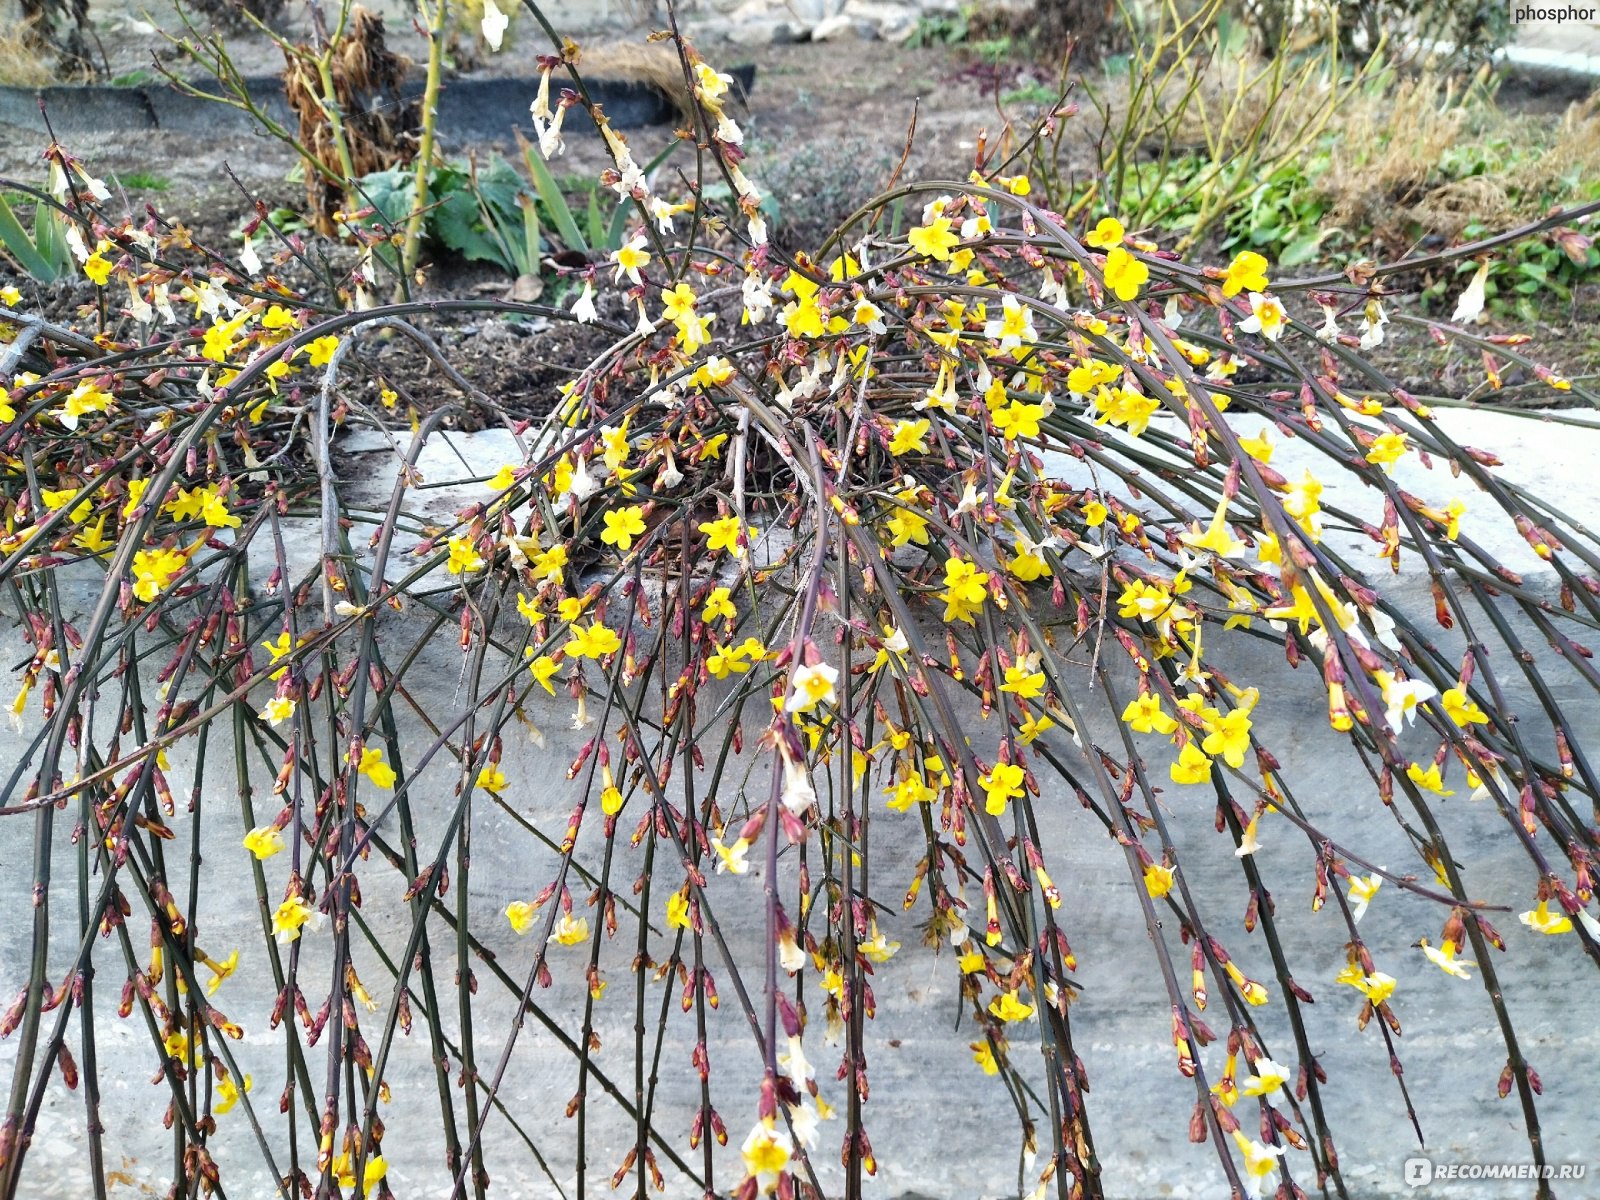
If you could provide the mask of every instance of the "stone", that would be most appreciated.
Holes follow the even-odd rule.
[[[843,14],[871,24],[878,37],[886,41],[899,43],[907,40],[916,29],[920,14],[916,7],[909,4],[886,2],[882,0],[847,0],[843,8]]]
[[[789,19],[777,17],[759,17],[733,23],[729,26],[725,35],[728,41],[736,45],[750,47],[777,44],[788,44],[802,41],[809,30]]]
[[[822,20],[812,31],[812,41],[823,42],[845,40],[874,40],[877,35],[876,27],[867,22],[862,22],[846,14],[839,14]]]

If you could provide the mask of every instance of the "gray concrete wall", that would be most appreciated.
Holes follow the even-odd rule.
[[[1174,1070],[1168,1007],[1121,852],[1067,792],[1049,791],[1038,808],[1083,991],[1070,1015],[1089,1078],[1092,1127],[1112,1197],[1214,1197],[1224,1194],[1210,1149],[1186,1140],[1193,1085]],[[907,915],[897,905],[922,843],[914,817],[873,809],[873,870],[886,908],[879,923],[904,949],[874,975],[878,1017],[868,1025],[872,1094],[865,1116],[881,1169],[867,1196],[963,1199],[1017,1195],[1019,1137],[1003,1087],[972,1064],[948,950],[937,960],[917,943],[926,902]],[[1496,921],[1508,944],[1499,966],[1509,1007],[1545,1090],[1539,1107],[1550,1160],[1585,1162],[1597,1173],[1590,1081],[1598,1047],[1593,969],[1574,936],[1542,938],[1515,920],[1533,902],[1533,870],[1491,803],[1470,803],[1465,791],[1434,806],[1475,897],[1511,908]],[[1444,914],[1433,904],[1386,885],[1360,927],[1382,968],[1400,981],[1393,1003],[1406,1031],[1399,1047],[1430,1155],[1443,1163],[1526,1159],[1517,1101],[1494,1096],[1504,1056],[1481,984],[1446,977],[1410,945],[1421,935],[1436,940]],[[1313,993],[1309,1039],[1331,1079],[1323,1095],[1353,1196],[1405,1195],[1400,1164],[1417,1149],[1376,1027],[1356,1033],[1357,994],[1332,982],[1344,959],[1344,930],[1333,908],[1310,912],[1312,847],[1283,820],[1264,820],[1258,856],[1302,985]],[[1421,869],[1345,744],[1326,730],[1325,698],[1312,672],[1287,673],[1279,652],[1259,640],[1214,638],[1209,649],[1240,683],[1273,680],[1273,705],[1257,711],[1257,728],[1312,818],[1380,865]],[[215,954],[241,947],[241,965],[216,1002],[248,1031],[236,1048],[276,1152],[285,1149],[276,1099],[284,1081],[283,1034],[266,1028],[273,993],[246,867],[225,730],[210,751],[223,771],[201,790],[206,848],[198,940]],[[97,947],[99,1024],[109,1167],[117,1172],[114,1198],[165,1193],[171,1145],[155,1120],[167,1096],[143,1026],[113,1014],[123,972],[114,942]],[[1231,841],[1214,833],[1209,790],[1169,787],[1163,798],[1183,865],[1210,922],[1248,974],[1273,986],[1274,1005],[1256,1011],[1275,1059],[1295,1065],[1265,946],[1241,928],[1246,896]],[[469,904],[473,925],[514,978],[525,974],[532,949],[499,915],[510,899],[532,899],[556,865],[499,809],[476,803]],[[1508,477],[1538,485],[1579,517],[1595,512],[1597,435],[1529,420],[1463,413],[1446,417],[1458,439],[1501,451]],[[392,1058],[385,1149],[399,1197],[446,1196],[443,1137],[422,1023]],[[519,1039],[504,1095],[570,1196],[575,1194],[574,1126],[561,1113],[576,1084],[577,1065],[553,1037],[531,1021]],[[542,706],[543,748],[508,729],[505,797],[518,813],[558,839],[578,793],[562,774],[583,736],[569,730],[570,700]],[[730,1190],[741,1176],[735,1148],[753,1119],[757,1050],[723,965],[711,960],[724,1001],[710,1028],[715,1100],[731,1132],[715,1183]],[[82,1097],[52,1082],[35,1139],[23,1194],[42,1200],[88,1195]],[[0,819],[0,1001],[8,1001],[27,974],[31,818]],[[612,986],[599,1010],[596,1064],[632,1094],[632,942],[605,946],[601,964]],[[671,1003],[656,1104],[658,1125],[683,1154],[698,1087],[689,1060],[694,1023]],[[713,877],[709,891],[719,919],[740,962],[762,960],[760,865],[744,878]],[[213,1146],[230,1197],[267,1197],[272,1186],[239,1107],[223,1119]],[[505,1119],[494,1117],[486,1138],[494,1195],[542,1197],[556,1194]],[[590,1093],[590,1192],[597,1194],[633,1139],[633,1124],[609,1098]],[[490,472],[509,456],[501,434],[456,438],[467,467],[439,440],[427,449],[422,468],[429,484]],[[436,716],[450,717],[461,703],[461,654],[448,627],[426,650],[416,672]],[[389,943],[406,935],[401,879],[374,858],[361,872],[366,917]],[[581,1019],[587,947],[553,949],[554,986],[534,999],[569,1030]],[[479,963],[474,1020],[479,1059],[492,1064],[511,1026],[514,1003]],[[75,946],[71,814],[56,815],[56,904],[66,921],[51,947],[53,971],[61,971]],[[418,791],[419,850],[428,855],[451,805],[452,774],[436,767]],[[353,440],[352,498],[380,504],[393,466],[371,440]],[[300,972],[313,1007],[327,988],[327,933],[305,937]],[[1600,737],[1600,707],[1575,679],[1551,669],[1587,740]],[[825,1097],[841,1099],[819,1021],[805,1041]],[[1472,532],[1520,568],[1515,532],[1495,530],[1480,500]],[[1531,1195],[1531,1185],[1433,1184],[1426,1196]],[[827,1124],[814,1159],[825,1184],[838,1184],[838,1121]],[[481,488],[418,492],[417,506],[442,517]],[[1439,470],[1401,483],[1433,498],[1464,493]],[[431,925],[442,987],[453,979],[453,941],[439,921]],[[384,974],[368,951],[357,951],[361,976],[387,1009]],[[1420,580],[1410,573],[1395,584],[1421,617],[1432,612]],[[966,724],[981,755],[991,753],[996,734],[969,710]],[[670,863],[657,869],[653,913],[682,876]],[[413,617],[385,621],[386,646],[409,645]],[[310,525],[294,527],[297,561],[315,563]],[[632,881],[640,854],[622,846],[613,877]],[[23,657],[14,627],[0,633],[0,661]],[[0,1082],[10,1079],[16,1040],[0,1042]],[[1295,1179],[1312,1191],[1307,1155],[1290,1152]],[[22,742],[0,733],[0,765],[9,767]],[[270,886],[281,887],[289,856],[266,863]],[[189,821],[179,815],[171,851],[185,850]],[[589,826],[584,861],[598,867],[596,826]],[[1419,758],[1435,748],[1431,734],[1411,733]],[[182,853],[170,854],[174,884],[187,880]],[[1600,1195],[1595,1177],[1561,1196]],[[646,1012],[658,1011],[663,984],[649,985]],[[420,728],[406,728],[407,752],[426,743]],[[821,994],[808,974],[807,1001],[820,1014]],[[1219,1074],[1222,1051],[1213,1046],[1205,1067]],[[1289,450],[1274,462],[1297,476]],[[176,779],[191,760],[173,753]],[[1025,1028],[1012,1041],[1022,1062]],[[456,1035],[452,1002],[443,1024]],[[667,1194],[691,1195],[680,1179]],[[779,868],[792,881],[792,854]]]

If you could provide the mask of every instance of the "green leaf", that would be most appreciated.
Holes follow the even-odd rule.
[[[1324,235],[1320,229],[1309,234],[1304,235],[1290,242],[1279,255],[1279,264],[1284,267],[1297,267],[1310,261],[1315,257]]]
[[[0,197],[0,241],[28,274],[40,282],[49,282],[58,277],[55,268],[40,252],[33,239],[29,237],[5,199]]]
[[[543,158],[519,131],[517,141],[539,197],[567,248],[586,254],[590,253],[591,244],[581,233],[566,200]]]

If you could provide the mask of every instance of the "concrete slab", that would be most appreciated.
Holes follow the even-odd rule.
[[[1110,1196],[1196,1198],[1221,1195],[1210,1148],[1187,1141],[1192,1085],[1177,1074],[1167,1036],[1170,1015],[1121,851],[1067,790],[1053,786],[1040,801],[1041,830],[1083,990],[1070,1015],[1091,1085],[1091,1121]],[[881,1167],[866,1196],[960,1200],[1018,1195],[1019,1136],[1006,1090],[972,1065],[948,946],[938,958],[919,945],[926,907],[904,914],[897,903],[921,852],[920,821],[876,805],[870,816],[880,927],[904,947],[872,977],[878,1012],[868,1029],[872,1093],[865,1118]],[[1533,904],[1534,873],[1498,811],[1462,792],[1435,808],[1475,896],[1511,910],[1496,921],[1508,944],[1498,962],[1508,1004],[1545,1091],[1539,1105],[1550,1160],[1600,1166],[1594,1159],[1591,1074],[1600,1047],[1592,969],[1574,937],[1540,937],[1513,915]],[[1527,1151],[1517,1103],[1494,1095],[1504,1056],[1481,985],[1443,976],[1411,943],[1436,936],[1443,915],[1431,902],[1385,886],[1360,926],[1382,968],[1399,981],[1394,1004],[1405,1029],[1398,1047],[1431,1157],[1443,1164],[1525,1160]],[[1401,1164],[1418,1151],[1376,1027],[1356,1033],[1357,995],[1332,981],[1343,961],[1344,931],[1332,907],[1310,912],[1311,842],[1283,821],[1266,819],[1257,856],[1302,984],[1317,1001],[1307,1009],[1310,1045],[1331,1078],[1323,1094],[1353,1197],[1407,1196]],[[471,881],[451,888],[498,964],[520,983],[531,955],[500,914],[511,899],[530,899],[551,876],[556,858],[522,824],[559,839],[578,794],[564,771],[591,730],[572,729],[572,701],[539,699],[529,710],[541,736],[507,736],[505,810],[481,799],[473,805]],[[214,1001],[247,1031],[235,1048],[276,1156],[288,1148],[277,1099],[285,1081],[284,1034],[266,1026],[275,991],[239,838],[248,825],[235,796],[229,729],[216,729],[197,802],[204,834],[198,940],[215,954],[241,947],[241,965]],[[1271,678],[1282,689],[1256,720],[1308,815],[1380,866],[1416,870],[1407,838],[1374,794],[1350,748],[1326,729],[1324,693],[1311,671],[1288,672],[1270,644],[1238,637],[1211,649],[1241,684]],[[166,1190],[171,1144],[153,1117],[166,1101],[145,1029],[114,1014],[124,967],[112,941],[96,945],[97,999],[109,1165],[118,1172],[117,1198]],[[1496,414],[1451,411],[1441,418],[1455,438],[1502,452],[1505,477],[1526,481],[1582,517],[1595,511],[1600,433]],[[1183,867],[1205,916],[1252,978],[1274,977],[1261,936],[1244,933],[1245,887],[1231,840],[1214,832],[1211,803],[1169,786],[1163,798]],[[391,1184],[400,1197],[445,1195],[444,1135],[423,1024],[397,1044],[388,1075],[394,1098],[383,1110]],[[530,1020],[514,1052],[504,1098],[569,1197],[578,1190],[576,1127],[562,1112],[578,1081],[574,1058],[546,1028]],[[752,1120],[756,1049],[725,966],[708,950],[723,1002],[707,1029],[715,1098],[734,1143],[717,1154],[714,1184],[724,1194],[741,1175],[734,1148]],[[51,1082],[24,1180],[29,1200],[67,1200],[88,1194],[82,1095]],[[476,483],[515,452],[504,433],[441,436],[426,446],[416,508],[435,521],[483,495]],[[667,1005],[654,1112],[659,1130],[691,1162],[686,1133],[699,1088],[690,1062],[695,1026],[677,1007],[677,983],[645,982],[647,1025]],[[26,978],[32,818],[0,819],[0,1004]],[[633,944],[605,943],[599,962],[610,987],[598,1011],[595,1062],[630,1100],[635,1094]],[[761,866],[743,878],[712,877],[708,894],[737,960],[754,963],[764,951]],[[460,651],[451,627],[419,647],[413,677],[434,721],[450,720],[467,704]],[[552,1197],[556,1190],[504,1116],[485,1135],[492,1195]],[[272,1185],[240,1108],[222,1118],[212,1146],[230,1196],[268,1196]],[[633,1120],[592,1083],[586,1110],[590,1187],[617,1168],[633,1139]],[[481,956],[467,958],[479,984],[471,1015],[479,1062],[492,1065],[512,1027],[516,1005]],[[390,947],[409,930],[400,876],[375,858],[361,868],[365,918]],[[553,986],[534,995],[540,1008],[569,1030],[582,1019],[587,946],[553,950]],[[57,813],[54,861],[63,926],[49,948],[53,971],[63,971],[76,944],[72,813]],[[433,854],[452,806],[458,771],[436,761],[415,786],[418,853]],[[364,464],[351,495],[387,501],[386,450],[355,436],[342,447]],[[1552,667],[1558,698],[1572,705],[1585,744],[1600,744],[1600,707],[1579,680]],[[459,1037],[452,980],[460,961],[447,923],[430,922],[450,1037]],[[752,735],[718,799],[731,810],[766,776]],[[327,989],[329,938],[305,936],[299,968],[311,1001]],[[361,1018],[370,1038],[393,1004],[375,953],[360,947],[356,964],[381,1011]],[[817,1019],[805,1042],[825,1097],[838,1100],[837,1059]],[[1476,504],[1472,534],[1514,563],[1522,539]],[[193,817],[179,810],[167,856],[169,884],[185,889]],[[1293,1046],[1278,1004],[1256,1011],[1273,1057],[1293,1065]],[[838,1121],[825,1123],[814,1162],[830,1195],[838,1190]],[[387,653],[401,654],[417,640],[420,615],[386,616],[379,630]],[[1403,486],[1442,501],[1462,483],[1412,463]],[[404,721],[399,742],[408,767],[434,739],[420,722]],[[997,734],[971,705],[960,716],[980,754],[991,754]],[[20,736],[0,733],[0,768],[10,769],[39,720],[34,708]],[[651,907],[681,882],[681,869],[657,858]],[[632,882],[643,860],[620,838],[612,879]],[[1528,1194],[1436,1181],[1428,1197]],[[601,841],[591,820],[578,855],[588,870],[601,870]],[[1114,724],[1100,696],[1082,693],[1098,738]],[[0,634],[0,661],[18,661],[21,641],[10,627]],[[815,1019],[824,1000],[813,972],[800,985]],[[1290,1152],[1294,1179],[1314,1193],[1306,1154]],[[265,863],[272,895],[286,877],[287,854]],[[193,761],[184,747],[173,751],[171,777],[186,780]],[[698,1188],[670,1170],[667,1197],[699,1195]],[[9,1078],[18,1047],[0,1040],[0,1079]],[[1286,445],[1273,462],[1291,473],[1299,447]],[[1353,488],[1336,500],[1358,511],[1370,499]],[[798,863],[787,853],[778,868],[789,889]],[[1404,593],[1424,603],[1421,582],[1407,575]],[[1433,749],[1431,734],[1410,733],[1419,754]],[[1205,1067],[1220,1072],[1221,1047],[1212,1047]],[[1526,706],[1530,695],[1512,685],[1511,705]],[[1592,1180],[1558,1195],[1592,1195]],[[272,811],[261,790],[255,820]]]

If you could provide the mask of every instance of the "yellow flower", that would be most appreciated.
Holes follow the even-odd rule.
[[[988,1011],[1002,1021],[1009,1022],[1025,1020],[1034,1015],[1034,1007],[1018,999],[1015,993],[1005,991],[989,1005]]]
[[[297,894],[284,900],[275,911],[272,918],[272,930],[276,940],[281,944],[287,944],[300,938],[302,927],[313,917],[314,912]]]
[[[453,575],[476,572],[485,566],[485,561],[478,553],[471,538],[464,536],[456,536],[448,539],[449,556],[446,569]]]
[[[645,532],[641,506],[629,506],[621,509],[609,511],[603,515],[605,528],[600,537],[603,543],[616,546],[619,551],[628,552],[636,538]]]
[[[1220,502],[1206,530],[1202,533],[1198,522],[1191,523],[1190,532],[1180,535],[1179,541],[1192,550],[1208,550],[1223,558],[1235,557],[1243,553],[1245,548],[1243,543],[1233,537],[1226,521],[1228,501],[1225,496]]]
[[[734,376],[736,370],[732,363],[725,359],[712,355],[689,378],[688,383],[692,386],[703,388],[718,386],[727,382]],[[714,453],[702,450],[700,458],[715,457]],[[727,435],[717,435],[725,442]]]
[[[908,234],[908,242],[911,248],[921,255],[940,261],[946,261],[950,256],[950,251],[960,240],[959,235],[951,231],[951,219],[940,215],[926,225],[911,229]]]
[[[1241,291],[1256,292],[1265,292],[1269,283],[1266,274],[1267,261],[1261,254],[1244,249],[1236,255],[1226,270],[1222,286],[1223,296],[1231,298]]]
[[[731,600],[730,589],[724,586],[717,586],[707,597],[701,616],[704,623],[709,624],[718,619],[734,620],[737,611]]]
[[[493,794],[497,794],[505,790],[508,783],[507,776],[494,764],[488,764],[481,769],[477,779],[477,786]]]
[[[1025,438],[1037,438],[1040,433],[1040,423],[1046,414],[1043,405],[1018,401],[1013,401],[993,414],[994,424],[1004,440],[1009,441]]]
[[[896,422],[889,445],[891,455],[897,457],[911,452],[928,453],[928,448],[925,441],[931,427],[931,420],[901,420]]]
[[[1146,890],[1151,897],[1159,899],[1169,893],[1174,883],[1174,873],[1172,869],[1161,864],[1152,862],[1145,867],[1143,873]]]
[[[692,929],[692,923],[689,913],[690,906],[687,885],[683,888],[669,895],[666,902],[666,920],[669,928]]]
[[[559,665],[550,655],[540,655],[529,662],[529,669],[536,682],[551,695],[556,694],[551,679],[559,669]]]
[[[1202,743],[1202,748],[1207,755],[1221,755],[1231,768],[1240,769],[1250,745],[1251,720],[1244,710],[1236,708],[1221,716]],[[1209,768],[1205,776],[1209,779]]]
[[[132,564],[132,570],[134,578],[133,592],[136,598],[142,601],[151,601],[169,586],[188,564],[188,558],[181,550],[159,548],[152,550],[143,549],[136,551]]]
[[[1177,729],[1177,721],[1163,711],[1160,697],[1153,693],[1146,693],[1137,697],[1127,705],[1121,715],[1121,719],[1135,732],[1146,733],[1154,732],[1163,735],[1169,735]]]
[[[1425,769],[1419,764],[1413,763],[1408,766],[1406,774],[1409,779],[1420,788],[1444,797],[1454,796],[1455,792],[1444,787],[1440,764],[1436,762],[1431,764]]]
[[[309,365],[314,368],[326,366],[332,359],[340,343],[340,339],[335,335],[330,334],[314,339],[303,347],[308,359]]]
[[[1256,1197],[1266,1194],[1266,1178],[1278,1169],[1278,1161],[1286,1152],[1282,1146],[1269,1145],[1248,1138],[1238,1130],[1234,1130],[1232,1135],[1244,1158],[1244,1183],[1249,1194]]]
[[[382,750],[374,747],[368,747],[363,749],[357,768],[358,773],[367,778],[378,788],[386,790],[392,789],[398,777],[393,768],[384,762]]]
[[[1035,671],[1031,672],[1022,666],[1012,666],[1005,669],[1004,681],[1000,687],[1001,692],[1014,694],[1023,699],[1033,699],[1042,694],[1046,683],[1046,676],[1041,672]]]
[[[1554,935],[1569,932],[1573,929],[1572,921],[1565,915],[1549,912],[1548,900],[1541,900],[1535,909],[1520,914],[1519,920],[1531,929],[1546,935]]]
[[[1106,287],[1122,301],[1133,301],[1149,277],[1148,267],[1119,245],[1112,248],[1107,255],[1103,273]]]
[[[1427,958],[1447,974],[1462,979],[1469,979],[1470,975],[1463,968],[1477,965],[1473,960],[1460,960],[1456,958],[1457,948],[1452,940],[1446,938],[1438,948],[1432,947],[1424,937],[1417,944],[1423,951]]]
[[[213,973],[213,977],[208,981],[206,990],[208,995],[214,995],[222,983],[237,970],[239,959],[239,952],[236,948],[227,958],[220,962],[215,961],[208,958],[204,960],[206,965]]]
[[[1349,880],[1348,899],[1352,908],[1352,918],[1358,922],[1364,915],[1368,906],[1382,886],[1382,877],[1370,874],[1365,876],[1351,876]]]
[[[243,838],[243,846],[252,852],[256,859],[263,861],[284,850],[282,831],[272,824],[251,829]]]
[[[1019,727],[1019,742],[1023,745],[1029,745],[1042,734],[1055,727],[1056,723],[1052,718],[1044,714],[1033,715],[1029,713]]]
[[[740,543],[741,525],[737,516],[729,515],[710,521],[700,523],[699,529],[708,536],[708,550],[713,553],[726,549],[736,558],[743,557],[744,548]]]
[[[774,1177],[771,1182],[776,1183],[775,1177],[786,1169],[792,1155],[792,1141],[787,1133],[777,1133],[771,1119],[756,1122],[742,1144],[740,1152],[748,1177],[761,1180],[765,1177]]]
[[[998,763],[991,772],[980,776],[979,783],[986,795],[985,811],[992,816],[1004,816],[1009,800],[1023,796],[1025,773],[1024,768],[1016,764]]]
[[[739,838],[731,845],[725,845],[719,837],[713,837],[712,846],[719,859],[716,869],[718,873],[726,872],[736,875],[743,875],[750,869],[746,857],[751,844],[746,838]]]
[[[83,263],[83,269],[86,276],[99,287],[106,287],[113,265],[111,261],[105,257],[105,252],[113,248],[109,241],[100,240],[93,254]]]
[[[1381,972],[1376,972],[1371,976],[1364,975],[1357,964],[1351,963],[1336,978],[1335,982],[1346,984],[1361,992],[1375,1006],[1384,1003],[1392,996],[1398,983],[1393,977]]]
[[[945,601],[946,609],[943,619],[947,622],[959,620],[972,625],[974,615],[981,609],[987,597],[988,573],[977,570],[976,565],[953,555],[946,562],[945,576],[946,588],[940,597]]]
[[[1094,228],[1085,236],[1084,241],[1088,246],[1105,249],[1121,246],[1125,236],[1124,226],[1115,218],[1108,216],[1101,219]]]
[[[1209,782],[1211,778],[1212,761],[1192,742],[1186,742],[1180,751],[1179,759],[1170,765],[1169,771],[1172,781],[1183,784],[1197,784]]]
[[[297,703],[288,697],[275,696],[267,702],[261,711],[260,716],[275,728],[293,715]]]
[[[599,621],[595,621],[586,629],[576,625],[570,630],[571,638],[566,647],[567,652],[577,657],[600,659],[621,649],[621,638],[611,629]]]
[[[670,289],[663,289],[662,295],[663,309],[663,316],[666,320],[676,322],[682,317],[694,314],[698,298],[692,288],[685,282],[680,282]]]
[[[643,284],[638,271],[652,260],[650,253],[644,249],[645,239],[642,234],[635,237],[612,254],[611,261],[616,264],[615,279],[620,280],[625,273],[635,285]]]
[[[1258,436],[1253,438],[1247,437],[1239,437],[1240,448],[1247,454],[1263,463],[1270,463],[1274,451],[1274,447],[1269,436],[1270,426],[1263,426]]]
[[[521,936],[527,934],[531,928],[536,911],[536,907],[527,901],[512,901],[504,910],[504,914],[507,918],[515,933]]]
[[[1463,687],[1452,687],[1440,695],[1440,702],[1446,713],[1457,726],[1464,727],[1474,723],[1488,724],[1489,719],[1486,713],[1468,698]]]
[[[994,1052],[988,1041],[970,1043],[969,1047],[973,1052],[974,1063],[978,1064],[986,1075],[994,1075],[998,1073],[999,1068],[995,1058]]]
[[[225,1074],[216,1081],[217,1101],[213,1106],[213,1112],[217,1115],[225,1115],[237,1104],[241,1093],[231,1074]],[[248,1093],[253,1087],[253,1076],[246,1074],[244,1078],[243,1092]]]
[[[575,917],[569,912],[563,912],[556,924],[552,938],[559,944],[569,946],[581,944],[587,940],[589,935],[589,926],[586,917]]]
[[[74,430],[80,418],[88,413],[105,411],[109,407],[112,397],[91,381],[85,380],[77,385],[67,397],[63,409],[59,410],[60,423]]]
[[[1366,461],[1382,466],[1387,473],[1392,467],[1408,450],[1408,442],[1405,433],[1384,432],[1375,438],[1366,455]]]

